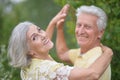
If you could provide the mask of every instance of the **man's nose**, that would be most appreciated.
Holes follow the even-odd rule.
[[[85,31],[84,26],[82,26],[78,29],[78,33],[81,34],[85,33]]]

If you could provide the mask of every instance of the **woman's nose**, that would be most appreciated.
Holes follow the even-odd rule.
[[[40,32],[40,36],[43,41],[46,37],[47,36],[45,31],[44,30],[41,34]]]

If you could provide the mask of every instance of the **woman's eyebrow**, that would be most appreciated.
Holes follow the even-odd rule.
[[[30,39],[38,34],[34,33],[31,33],[33,34],[30,36]]]
[[[37,27],[37,29],[42,29],[39,27]]]

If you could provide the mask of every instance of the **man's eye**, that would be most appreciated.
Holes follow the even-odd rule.
[[[77,27],[81,27],[82,25],[81,24],[77,24]]]
[[[91,29],[91,26],[87,25],[86,26],[85,25],[86,29]]]

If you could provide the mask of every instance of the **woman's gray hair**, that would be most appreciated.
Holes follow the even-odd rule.
[[[14,67],[24,67],[28,65],[29,65],[30,60],[31,60],[28,55],[27,52],[28,54],[29,48],[27,42],[27,35],[26,37],[27,33],[27,32],[30,26],[33,25],[31,22],[25,21],[26,22],[22,22],[17,25],[13,30],[11,35],[8,47],[8,56],[10,60],[10,64]]]
[[[105,29],[107,25],[107,15],[106,14],[102,9],[92,5],[90,6],[86,6],[84,5],[80,7],[76,10],[76,15],[78,19],[78,16],[82,13],[86,13],[94,15],[98,17],[97,25],[99,30],[99,31]]]

